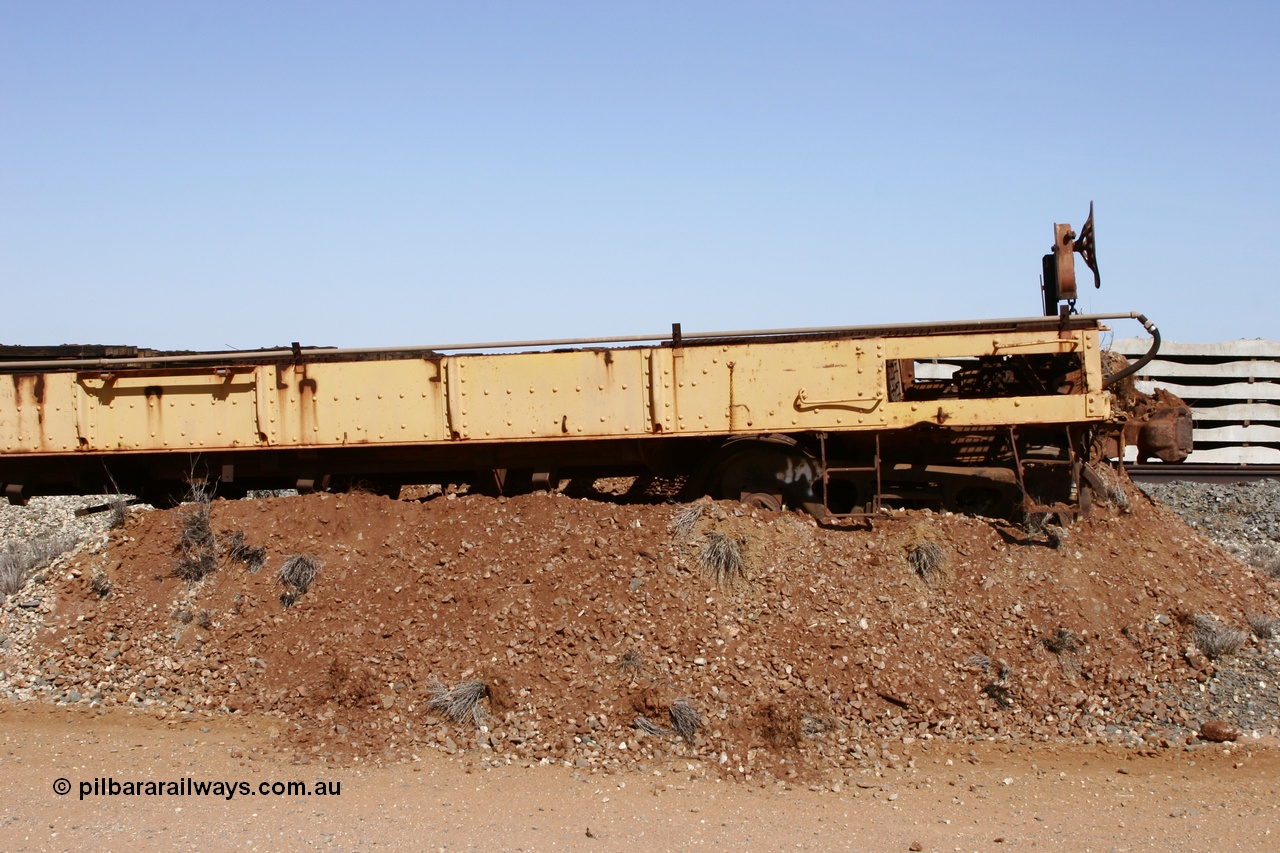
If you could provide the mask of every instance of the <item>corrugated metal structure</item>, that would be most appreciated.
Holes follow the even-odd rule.
[[[1163,342],[1158,356],[1135,375],[1137,389],[1149,394],[1159,387],[1179,396],[1192,407],[1195,422],[1194,449],[1187,462],[1229,465],[1280,465],[1280,342],[1257,339],[1205,344]],[[1145,353],[1149,345],[1145,339],[1128,338],[1114,341],[1112,350],[1132,358]]]

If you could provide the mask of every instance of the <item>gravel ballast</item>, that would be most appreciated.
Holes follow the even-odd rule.
[[[1143,485],[1143,491],[1162,502],[1193,528],[1197,529],[1231,552],[1245,559],[1257,548],[1280,550],[1280,480],[1263,479],[1251,482],[1235,484],[1208,484],[1189,482],[1177,482]]]

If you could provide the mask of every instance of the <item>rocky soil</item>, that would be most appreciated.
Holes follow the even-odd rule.
[[[108,500],[103,496],[84,496],[42,497],[32,499],[27,506],[14,506],[6,502],[0,502],[0,542],[4,543],[26,541],[43,536],[64,534],[81,541],[88,541],[106,532],[109,522],[109,513],[96,513],[77,518],[75,514],[76,510],[105,504]]]
[[[1144,486],[1145,491],[1162,502],[1193,528],[1201,531],[1229,551],[1264,569],[1273,562],[1280,569],[1280,480],[1264,479],[1249,483],[1225,485],[1177,482]]]
[[[123,526],[107,532],[101,515],[86,528],[86,546],[59,559],[5,601],[0,617],[0,694],[12,700],[142,708],[177,717],[201,713],[265,715],[299,761],[395,761],[428,749],[475,750],[489,763],[563,762],[578,768],[639,768],[679,760],[694,772],[746,780],[804,776],[837,788],[853,769],[908,767],[937,740],[1119,741],[1142,746],[1185,747],[1206,720],[1218,719],[1250,738],[1276,733],[1280,722],[1277,646],[1265,627],[1280,614],[1280,584],[1264,566],[1249,566],[1204,535],[1235,534],[1254,548],[1276,529],[1273,500],[1244,535],[1211,504],[1196,529],[1129,486],[1127,507],[1104,506],[1061,537],[1029,533],[1002,521],[926,512],[902,512],[861,529],[822,529],[805,515],[751,511],[733,504],[621,505],[551,494],[505,499],[448,495],[411,503],[355,493],[210,503],[204,530],[199,507],[132,512]],[[5,529],[39,504],[0,512]],[[1189,513],[1192,497],[1170,499]]]

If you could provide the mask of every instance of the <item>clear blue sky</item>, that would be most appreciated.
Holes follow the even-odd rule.
[[[1280,336],[1280,2],[1241,3],[371,2],[0,2],[0,343],[106,342],[196,349],[284,344],[383,345],[658,332],[678,320],[687,331],[1020,316],[1039,313],[1038,270],[1056,220],[1079,225],[1095,200],[1103,287],[1095,292],[1082,266],[1084,311],[1146,311],[1174,341]]]

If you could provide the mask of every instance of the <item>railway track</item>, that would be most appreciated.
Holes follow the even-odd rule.
[[[1231,483],[1246,482],[1264,479],[1280,479],[1280,465],[1237,465],[1214,463],[1142,464],[1132,463],[1125,466],[1130,478],[1136,483],[1192,482],[1209,483]]]

